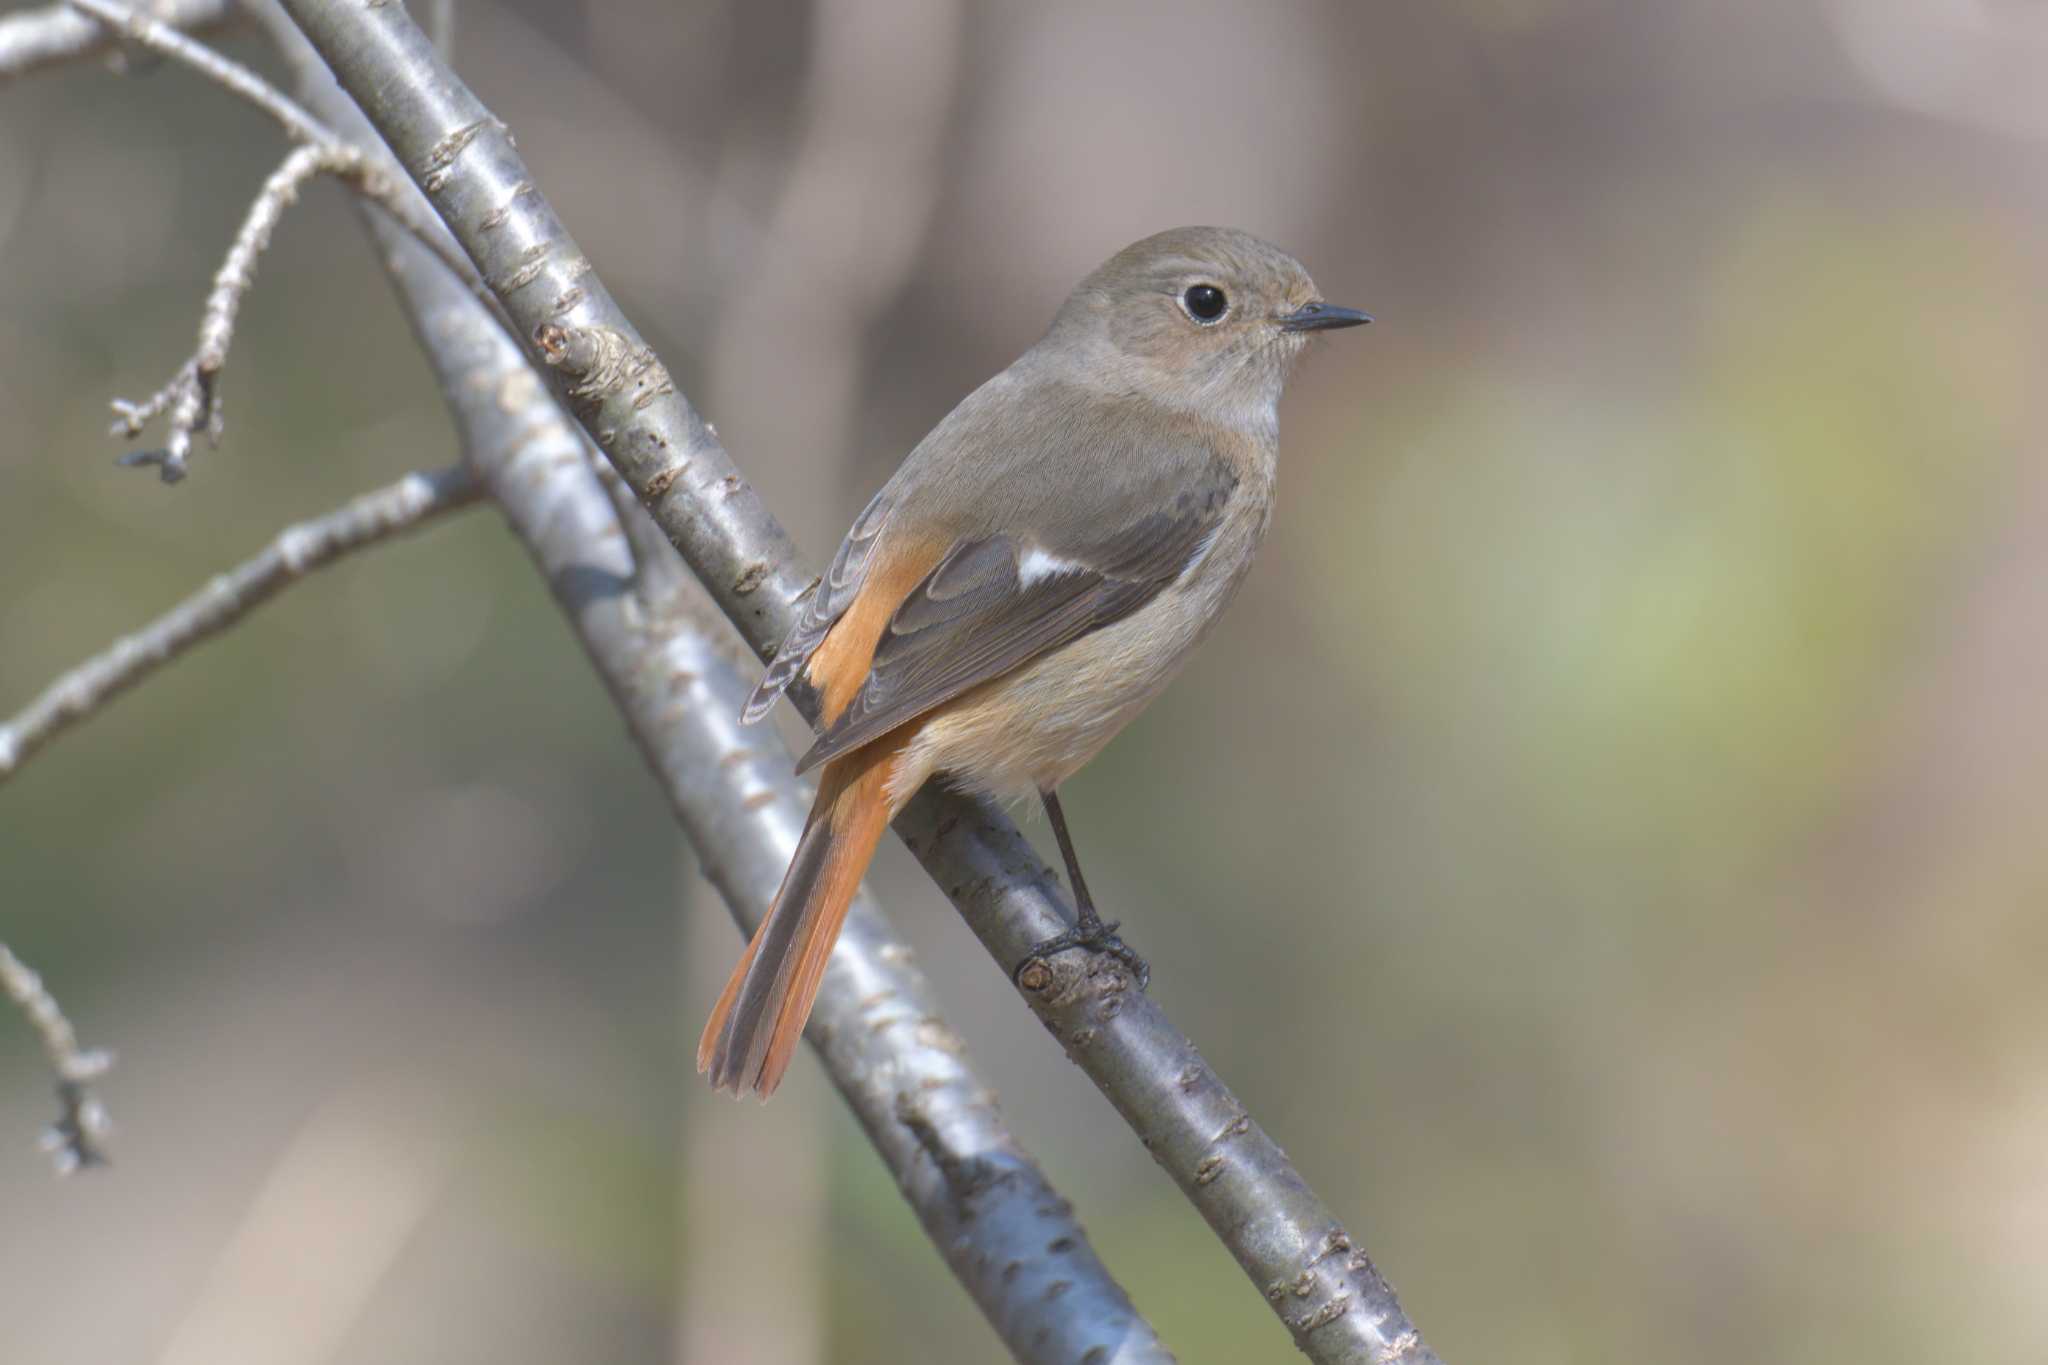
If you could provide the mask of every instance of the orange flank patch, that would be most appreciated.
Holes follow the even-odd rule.
[[[823,723],[828,726],[840,717],[865,682],[883,631],[908,594],[930,573],[950,547],[950,541],[885,542],[875,547],[875,561],[869,568],[860,591],[811,656],[806,675],[821,695]]]

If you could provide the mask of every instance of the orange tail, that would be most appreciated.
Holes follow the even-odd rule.
[[[884,740],[843,756],[823,768],[817,797],[794,856],[774,900],[714,1006],[699,1043],[696,1064],[716,1088],[740,1095],[752,1090],[765,1100],[777,1087],[794,1054],[851,901],[892,815],[887,784],[903,742]]]

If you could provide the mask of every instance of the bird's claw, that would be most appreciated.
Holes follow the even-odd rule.
[[[1141,992],[1149,985],[1150,967],[1141,956],[1118,936],[1119,923],[1088,915],[1082,917],[1074,926],[1033,946],[1012,976],[1019,981],[1032,963],[1063,952],[1079,949],[1105,954],[1115,959],[1131,972]]]

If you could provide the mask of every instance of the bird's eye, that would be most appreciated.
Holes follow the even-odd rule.
[[[1229,304],[1222,290],[1210,284],[1196,284],[1188,288],[1182,296],[1182,302],[1189,315],[1199,323],[1213,323],[1223,315]]]

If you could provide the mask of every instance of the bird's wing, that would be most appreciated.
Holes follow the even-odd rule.
[[[742,724],[752,724],[763,718],[800,674],[832,628],[852,604],[861,589],[875,546],[894,506],[893,482],[876,494],[851,527],[800,616],[743,709]]]
[[[797,766],[798,772],[859,747],[972,688],[1136,611],[1176,579],[1205,552],[1222,519],[1235,480],[1219,461],[1211,463],[1207,477],[1121,517],[1111,516],[1088,532],[1011,530],[958,540],[903,598],[881,631],[859,689]]]

